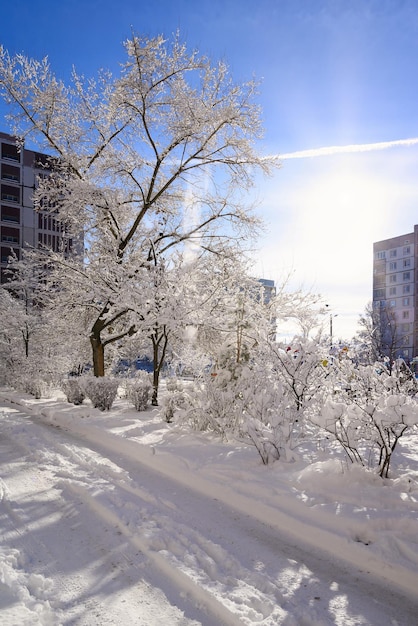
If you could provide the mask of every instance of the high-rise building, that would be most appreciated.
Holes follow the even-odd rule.
[[[418,224],[412,232],[374,243],[373,248],[373,307],[380,329],[383,352],[390,358],[403,358],[408,362],[418,355],[418,294],[415,281],[418,264]]]
[[[262,285],[263,289],[263,300],[265,304],[268,304],[272,298],[273,297],[275,296],[276,292],[275,284],[274,280],[261,278],[257,281]]]
[[[46,246],[55,250],[61,249],[64,241],[67,250],[71,250],[73,243],[67,236],[63,239],[64,227],[58,218],[58,214],[49,208],[45,210],[34,210],[33,194],[40,177],[49,176],[52,161],[47,155],[23,148],[19,149],[14,136],[0,132],[0,176],[1,196],[0,235],[1,255],[0,259],[1,283],[7,282],[6,268],[9,256],[13,253],[17,258],[21,258],[22,248],[29,246],[34,248]]]

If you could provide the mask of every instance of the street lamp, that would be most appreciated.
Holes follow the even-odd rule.
[[[338,316],[338,314],[334,314],[330,313],[329,318],[329,326],[330,332],[329,330],[330,338],[330,348],[334,347],[333,346],[333,318]],[[328,308],[329,308],[329,305],[328,304],[324,305]]]
[[[334,314],[334,316],[331,312],[330,317],[330,346],[332,349],[333,345],[333,317],[337,317],[338,315],[339,314]]]

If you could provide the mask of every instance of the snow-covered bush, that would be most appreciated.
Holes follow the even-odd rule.
[[[323,356],[319,340],[315,341],[298,338],[291,345],[283,346],[273,343],[269,344],[271,361],[276,373],[283,386],[283,391],[287,396],[290,403],[296,411],[303,410],[315,396],[318,390],[322,386],[325,375],[323,364]]]
[[[176,398],[174,394],[166,395],[161,403],[161,414],[165,422],[169,423],[173,422],[175,412],[178,407],[177,404],[178,398]]]
[[[80,379],[76,377],[63,380],[61,384],[61,388],[66,396],[68,402],[77,405],[81,405],[86,397],[86,394],[84,390]]]
[[[167,394],[162,398],[161,407],[161,414],[164,420],[168,423],[173,422],[176,414],[178,414],[180,419],[184,419],[184,416],[190,408],[191,403],[190,396],[193,392],[194,386],[190,386],[187,392],[181,381],[174,379],[168,379],[166,384],[167,390]]]
[[[220,378],[216,377],[216,382],[226,383],[227,392],[221,390],[222,406],[228,410],[228,415],[233,415],[234,432],[250,441],[256,448],[265,465],[280,458],[287,461],[295,459],[296,454],[295,450],[302,439],[311,435],[312,427],[305,419],[305,411],[321,386],[325,375],[321,357],[320,346],[317,342],[300,339],[291,346],[281,346],[273,342],[264,343],[264,350],[253,351],[250,361],[237,369],[235,364],[228,378],[228,370],[220,371]],[[227,407],[225,397],[232,403],[233,409]],[[223,422],[229,429],[232,422],[224,419]]]
[[[304,414],[301,407],[296,408],[293,398],[288,392],[282,381],[277,377],[277,372],[265,367],[265,364],[260,363],[244,371],[242,377],[242,389],[240,397],[242,402],[243,420],[241,428],[243,432],[256,448],[264,464],[280,459],[288,461],[293,460],[296,455],[295,450],[301,438],[305,436]]]
[[[137,411],[144,411],[148,406],[152,389],[152,383],[151,376],[145,372],[139,372],[136,378],[127,380],[125,386],[127,400],[134,406]]]
[[[388,477],[392,457],[399,440],[408,430],[418,426],[418,402],[414,391],[415,381],[405,374],[404,368],[393,367],[390,372],[380,364],[356,367],[350,362],[334,364],[331,378],[332,388],[324,391],[315,408],[310,411],[311,420],[329,434],[341,445],[350,461],[377,470],[380,476]]]
[[[51,393],[51,385],[45,381],[35,376],[28,376],[23,379],[22,386],[26,392],[32,395],[37,399],[50,397]]]
[[[200,380],[194,387],[190,394],[190,405],[183,418],[188,422],[191,427],[201,431],[211,431],[225,438],[230,434],[239,434],[242,412],[242,405],[240,401],[237,380],[232,377],[230,371],[218,369],[216,373],[203,375]]]
[[[282,403],[278,402],[271,404],[269,413],[270,413],[268,420],[260,418],[262,415],[252,417],[247,414],[244,425],[244,431],[249,439],[256,448],[264,464],[268,464],[273,461],[280,459],[287,461],[294,460],[297,456],[295,450],[298,444],[301,431],[298,427],[298,420],[295,419],[294,412]]]
[[[37,399],[51,397],[54,382],[51,378],[50,374],[40,366],[37,367],[35,360],[30,358],[22,362],[19,369],[15,373],[14,379],[12,382],[12,386],[16,389],[20,390],[33,396]]]
[[[203,377],[190,394],[189,399],[189,406],[183,413],[184,419],[195,429],[214,432],[224,438],[235,437],[253,444],[258,452],[263,463],[267,464],[280,458],[291,461],[295,455],[294,450],[304,431],[303,424],[303,410],[297,410],[294,400],[277,374],[267,356],[261,352],[253,355],[251,362],[238,363],[227,359],[222,360],[224,367],[217,367],[216,371]]]
[[[182,381],[174,377],[171,377],[166,379],[166,387],[167,391],[171,392],[178,391],[183,391],[183,385]]]
[[[117,395],[118,387],[118,380],[110,377],[98,377],[88,376],[83,379],[82,385],[86,395],[91,401],[94,407],[102,411],[110,410]]]

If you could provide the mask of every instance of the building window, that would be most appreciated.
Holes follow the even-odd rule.
[[[396,300],[390,300],[389,306],[393,308],[394,307],[396,307]]]
[[[1,241],[4,242],[18,244],[19,242],[19,238],[20,234],[19,229],[14,228],[6,226],[2,226],[1,231]]]
[[[389,291],[389,295],[391,296],[395,296],[396,294],[396,287],[390,287]]]
[[[409,319],[409,311],[403,311],[403,316],[402,314],[403,319]]]
[[[404,294],[409,293],[410,293],[410,285],[408,284],[403,286],[403,292]]]
[[[2,164],[1,167],[1,178],[4,180],[8,180],[19,183],[20,181],[20,169],[7,164]]]
[[[18,150],[16,145],[10,144],[2,143],[1,148],[1,153],[2,159],[6,159],[15,161],[20,162],[20,154]]]
[[[410,329],[410,325],[409,323],[405,323],[401,325],[401,328],[402,332],[407,333],[408,333]]]
[[[403,267],[406,268],[411,266],[411,259],[409,258],[403,260]]]
[[[404,297],[402,303],[404,307],[410,306],[410,298],[408,297],[405,298]]]
[[[386,251],[379,251],[378,253],[377,251],[376,258],[379,259],[385,259],[386,255]]]
[[[1,206],[1,221],[6,222],[20,223],[20,209],[16,207]]]
[[[411,254],[411,250],[410,246],[405,246],[403,250],[404,257],[405,256],[409,255]]]
[[[20,199],[20,192],[19,188],[10,186],[8,185],[1,185],[1,199],[7,201],[15,203],[19,203]]]
[[[389,279],[391,283],[395,283],[397,281],[396,274],[391,274],[393,275],[390,275]]]
[[[397,250],[395,249],[391,250],[390,251],[390,257],[393,258],[397,256]]]
[[[390,262],[389,266],[389,270],[392,271],[396,270],[397,268],[397,263],[395,262]]]
[[[18,243],[19,241],[18,236],[6,235],[2,235],[1,240],[3,242],[14,243]]]
[[[409,270],[408,272],[404,272],[403,275],[403,280],[408,281],[412,278],[411,277]]]

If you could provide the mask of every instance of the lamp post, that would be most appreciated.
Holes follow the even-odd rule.
[[[332,349],[333,345],[333,318],[338,316],[338,314],[330,314],[330,346]]]
[[[336,318],[338,314],[334,314],[330,313],[329,316],[329,324],[330,344],[330,348],[334,347],[333,346],[333,319],[335,316]],[[328,304],[324,305],[328,308],[329,308],[329,305]]]

